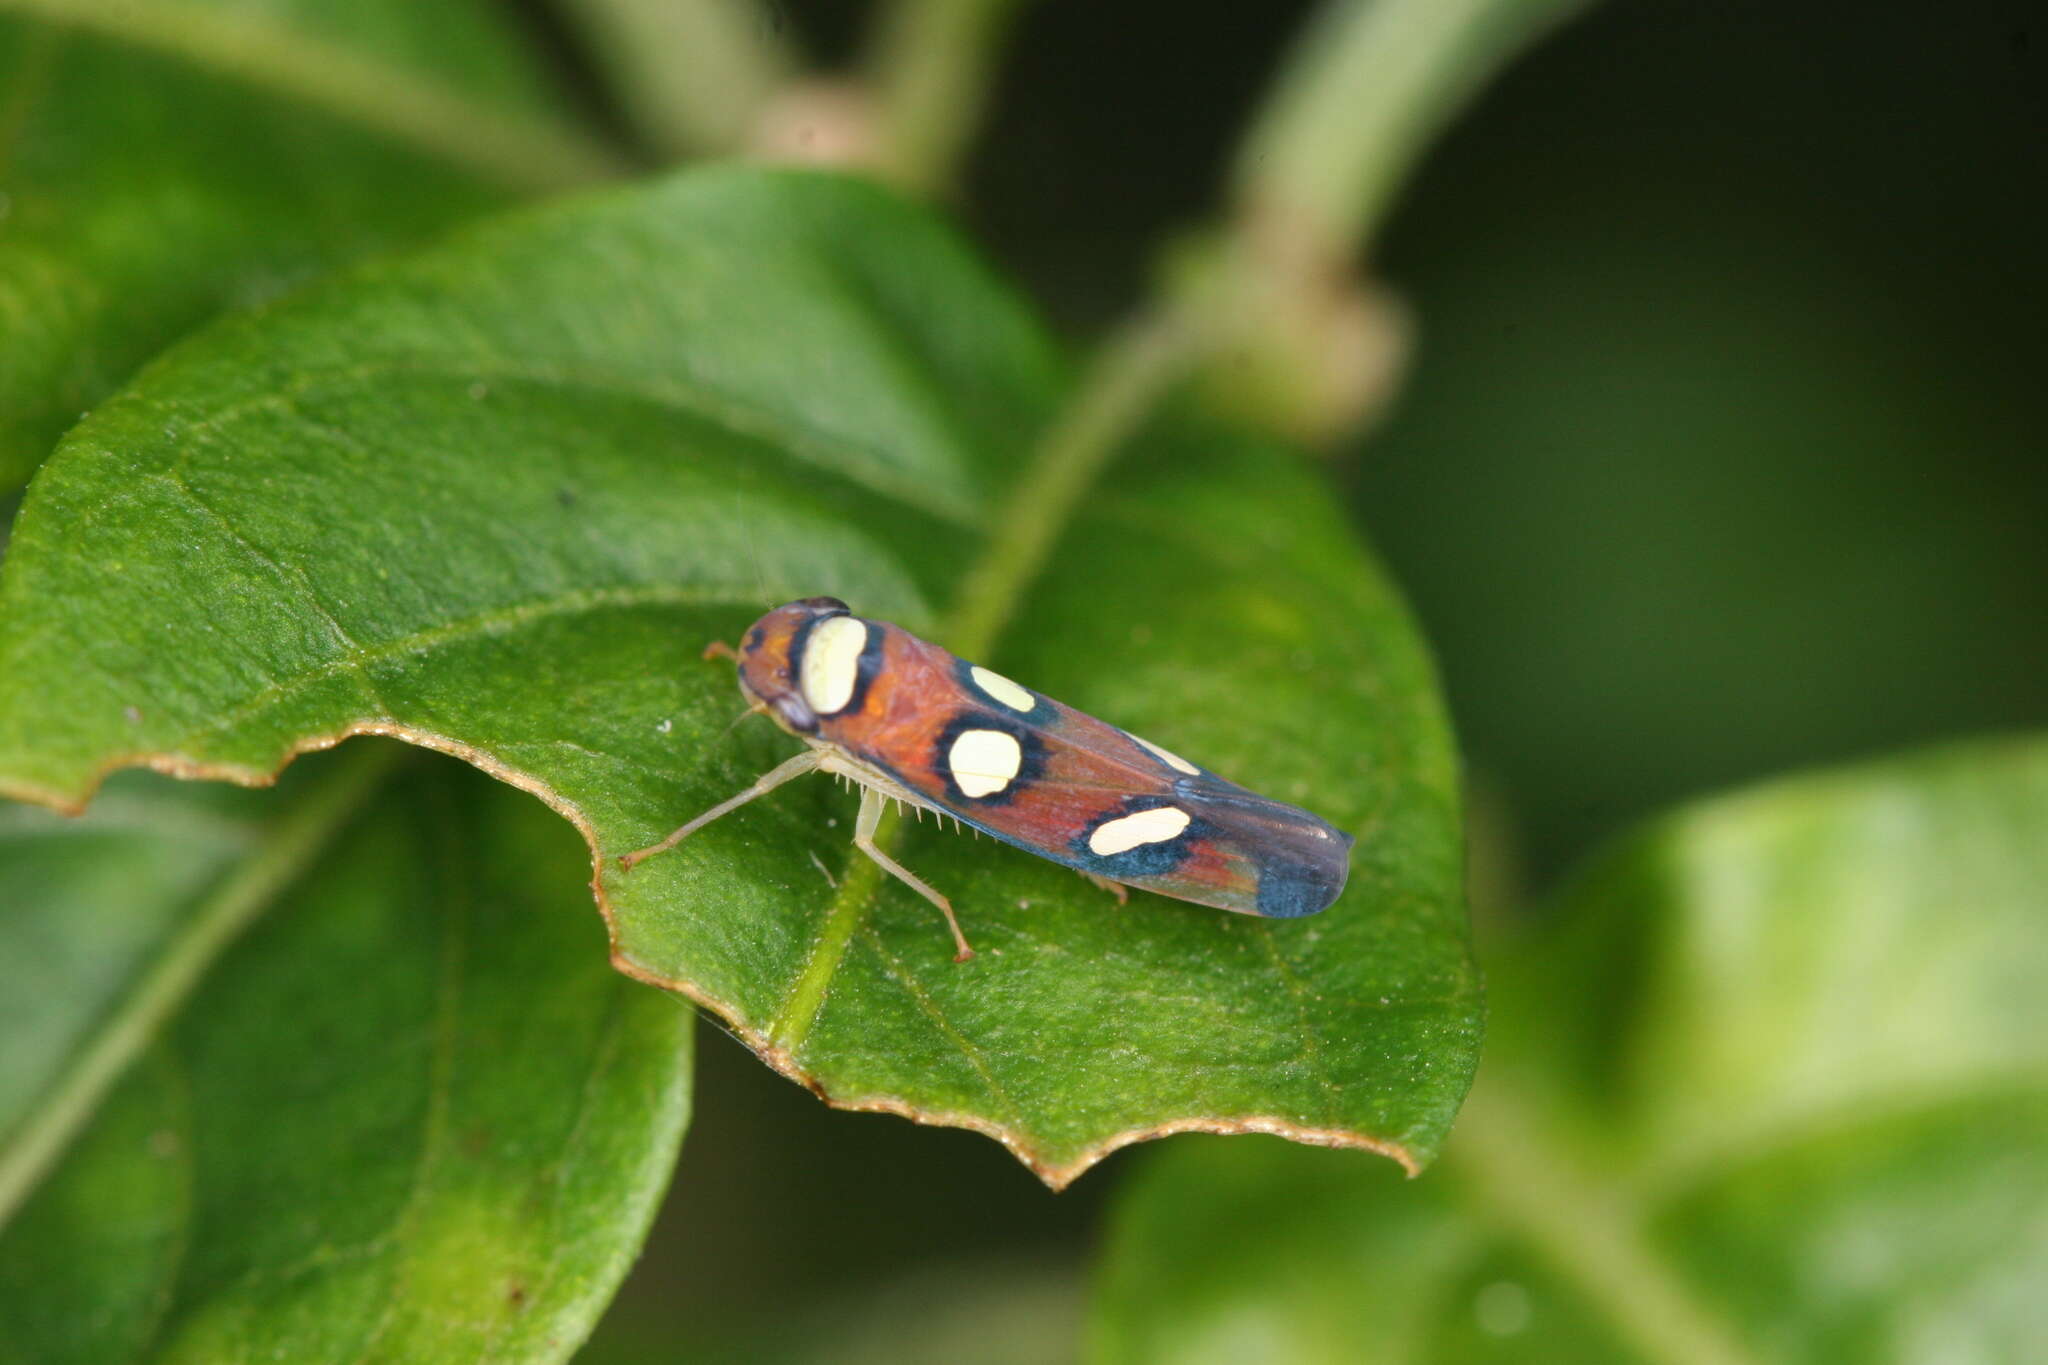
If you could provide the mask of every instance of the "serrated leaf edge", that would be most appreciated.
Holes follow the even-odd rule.
[[[169,753],[128,753],[106,761],[93,772],[77,797],[37,784],[0,779],[0,796],[37,803],[71,816],[82,815],[109,775],[127,768],[145,768],[182,780],[216,780],[253,788],[272,786],[291,763],[305,754],[328,750],[358,736],[390,738],[456,758],[536,798],[575,827],[592,853],[591,893],[606,927],[612,968],[629,978],[680,995],[717,1015],[731,1032],[773,1070],[809,1090],[828,1106],[847,1111],[891,1114],[922,1125],[970,1130],[996,1141],[1055,1192],[1063,1190],[1100,1161],[1126,1146],[1182,1133],[1273,1135],[1306,1145],[1373,1152],[1397,1162],[1411,1179],[1420,1174],[1424,1163],[1398,1141],[1354,1130],[1311,1127],[1279,1116],[1189,1117],[1122,1130],[1087,1145],[1066,1162],[1048,1160],[1021,1133],[977,1115],[928,1109],[891,1094],[838,1095],[766,1033],[743,1022],[741,1010],[687,978],[667,976],[636,961],[620,947],[617,918],[601,883],[606,860],[595,829],[581,809],[538,779],[466,743],[432,731],[385,721],[360,721],[328,734],[304,738],[291,745],[272,769],[204,762]]]

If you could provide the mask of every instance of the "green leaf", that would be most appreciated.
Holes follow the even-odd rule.
[[[410,240],[504,200],[508,190],[590,177],[607,163],[558,124],[557,104],[496,7],[479,0],[364,0],[316,6],[277,0],[0,0],[0,355],[0,491],[23,481],[60,432],[164,345],[220,309],[264,300],[335,263]]]
[[[2048,738],[1981,743],[1777,784],[1680,812],[1605,857],[1559,900],[1553,932],[1502,959],[1495,972],[1494,1052],[1438,1174],[1416,1187],[1287,1151],[1182,1151],[1151,1164],[1123,1207],[1093,1315],[1097,1361],[1239,1359],[1944,1361],[2026,1359],[2048,1331],[2039,1285],[2048,1270],[2048,958]]]
[[[121,764],[261,782],[295,753],[353,733],[393,734],[458,755],[541,796],[587,836],[620,969],[708,1004],[772,1064],[837,1103],[986,1131],[1057,1185],[1125,1142],[1184,1128],[1272,1131],[1428,1161],[1468,1084],[1479,1032],[1478,987],[1467,955],[1451,745],[1428,666],[1407,616],[1316,483],[1287,452],[1193,425],[1163,422],[1084,506],[990,664],[1359,833],[1349,893],[1330,913],[1300,922],[1257,921],[1139,895],[1127,909],[1064,869],[994,844],[914,826],[900,856],[954,899],[981,958],[958,966],[932,909],[850,850],[853,802],[823,781],[783,789],[624,876],[612,861],[739,789],[791,750],[764,721],[741,726],[731,668],[698,657],[777,601],[829,592],[872,615],[928,631],[1000,518],[1031,513],[1003,501],[1064,383],[1050,346],[1014,301],[932,220],[856,180],[728,168],[512,218],[209,332],[74,432],[31,489],[0,588],[0,790],[67,805]]]
[[[582,872],[577,842],[534,803],[445,763],[422,765],[376,799],[323,760],[268,799],[126,778],[78,822],[19,807],[0,810],[0,1333],[9,1362],[214,1359],[563,1361],[585,1335],[631,1262],[668,1178],[687,1113],[691,1033],[686,1012],[604,970],[596,917],[563,910]],[[258,920],[177,1000],[163,1001],[157,985],[228,906],[261,885]],[[84,1118],[36,1185],[23,1188],[24,1162],[69,1110]],[[93,1058],[124,1044],[131,1059],[95,1097],[79,1094]]]

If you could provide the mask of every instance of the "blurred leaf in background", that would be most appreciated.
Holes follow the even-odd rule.
[[[2048,963],[2048,739],[1986,742],[1780,783],[1682,811],[1604,856],[1560,897],[1549,933],[1494,958],[1495,1013],[1486,1068],[1436,1179],[1406,1186],[1367,1169],[1280,1150],[1184,1146],[1150,1165],[1122,1207],[1092,1318],[1096,1361],[1647,1360],[1699,1362],[2023,1360],[2048,1333],[2048,1308],[2035,1290],[2048,1266],[2048,1103],[2042,1091]]]
[[[0,1215],[0,1358],[91,1363],[114,1359],[557,1360],[588,1332],[623,1277],[668,1182],[689,1109],[691,1022],[686,1011],[608,970],[600,925],[561,894],[581,880],[581,844],[537,803],[447,763],[416,763],[386,788],[377,784],[403,751],[366,741],[338,760],[314,760],[264,797],[123,777],[79,820],[13,805],[0,817]],[[53,1139],[69,1140],[40,1184],[25,1184]],[[134,1033],[144,1035],[131,1066],[101,1074]],[[221,938],[254,919],[254,927],[222,952]]]
[[[60,433],[154,353],[218,310],[261,302],[339,262],[401,244],[530,190],[561,187],[602,175],[619,163],[575,128],[516,24],[487,0],[360,0],[329,6],[274,0],[3,0],[0,24],[0,355],[0,492],[22,483]]]

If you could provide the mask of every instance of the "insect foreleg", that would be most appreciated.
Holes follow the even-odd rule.
[[[701,814],[676,830],[658,843],[619,857],[622,867],[629,870],[638,863],[669,849],[708,823],[794,778],[815,770],[821,763],[817,751],[808,748],[762,776],[748,788]]]

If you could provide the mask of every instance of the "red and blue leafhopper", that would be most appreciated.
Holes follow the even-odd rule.
[[[1342,893],[1352,837],[1305,810],[1255,794],[1156,745],[1026,688],[890,624],[857,617],[839,600],[820,596],[777,607],[750,627],[737,653],[740,689],[750,703],[808,746],[744,790],[686,823],[659,843],[621,858],[626,868],[667,849],[718,817],[802,774],[819,770],[849,778],[863,788],[854,841],[857,847],[944,912],[962,962],[973,955],[947,898],[900,865],[872,841],[887,800],[938,812],[1006,842],[1115,886],[1131,886],[1197,904],[1258,916],[1292,918],[1322,911]]]

